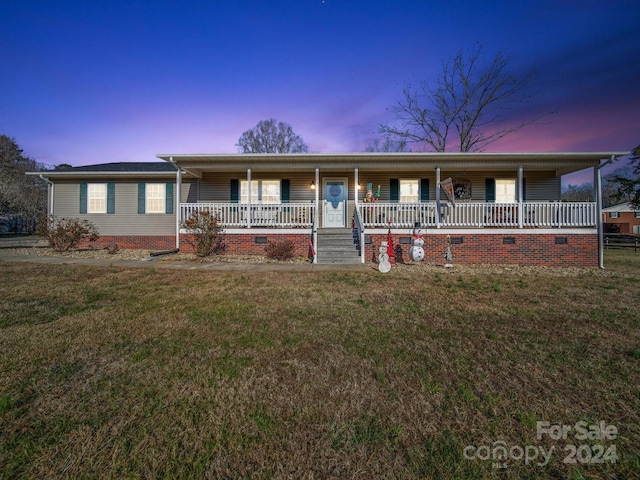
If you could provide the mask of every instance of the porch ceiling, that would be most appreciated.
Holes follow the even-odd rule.
[[[255,172],[277,171],[281,172],[312,171],[318,168],[322,171],[350,172],[357,168],[361,171],[405,171],[434,170],[438,166],[445,171],[516,170],[520,165],[526,170],[554,170],[558,176],[598,165],[603,160],[626,155],[630,152],[571,152],[549,153],[420,153],[338,153],[322,154],[318,153],[306,154],[160,154],[156,157],[166,161],[174,161],[183,169],[196,176],[201,176],[202,172],[245,172],[249,168]]]

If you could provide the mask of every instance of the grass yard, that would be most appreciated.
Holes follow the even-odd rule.
[[[375,271],[294,273],[230,272],[0,263],[0,478],[169,478],[448,479],[509,478],[627,479],[640,477],[640,253],[607,250],[607,272],[519,268],[395,269],[385,276]],[[548,421],[550,433],[536,437],[538,421]],[[565,439],[554,434],[569,426]]]

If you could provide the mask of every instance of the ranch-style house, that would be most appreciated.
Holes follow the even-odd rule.
[[[398,260],[407,260],[416,228],[424,239],[425,262],[441,264],[447,243],[457,264],[503,264],[593,267],[598,265],[601,209],[597,202],[561,202],[561,176],[591,167],[597,181],[602,164],[629,152],[567,152],[559,153],[357,153],[337,154],[161,154],[157,162],[106,163],[45,172],[29,172],[49,181],[49,215],[91,220],[99,230],[101,247],[113,242],[121,247],[161,250],[188,250],[183,222],[196,210],[214,212],[223,226],[225,253],[264,255],[264,244],[290,238],[297,246],[297,253],[317,263],[362,263],[376,258],[381,242],[391,237]]]

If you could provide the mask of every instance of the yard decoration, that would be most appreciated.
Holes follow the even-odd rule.
[[[367,186],[367,191],[363,199],[363,203],[374,203],[380,198],[381,194],[381,188],[378,184],[378,188],[376,193],[374,195],[373,190],[373,183],[368,181]]]
[[[446,246],[445,251],[444,258],[446,262],[444,266],[446,268],[452,268],[453,266],[453,255],[451,249],[451,242],[450,235],[447,235]]]
[[[409,251],[409,255],[412,261],[417,262],[422,261],[425,255],[423,246],[424,244],[424,240],[422,236],[421,231],[418,227],[413,230],[413,245]]]
[[[381,273],[386,273],[390,271],[391,267],[389,260],[388,250],[388,246],[387,242],[382,241],[379,250],[379,254],[378,258],[379,264],[378,268]]]
[[[388,236],[386,244],[387,244],[387,248],[388,260],[390,264],[395,264],[396,255],[394,250],[390,227],[388,231]]]

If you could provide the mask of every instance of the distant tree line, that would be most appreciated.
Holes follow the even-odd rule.
[[[602,181],[602,200],[604,208],[621,203],[632,201],[632,196],[622,192],[620,185],[620,179],[624,179],[628,181],[632,174],[631,166],[617,169],[611,173],[603,176]],[[572,202],[591,202],[595,201],[595,192],[593,183],[587,182],[579,185],[569,184],[562,188],[562,200]]]
[[[24,154],[23,150],[19,147],[14,138],[2,134],[0,138],[0,232],[30,233],[34,231],[39,217],[46,215],[47,195],[47,184],[37,177],[25,175],[30,171],[45,171],[47,167]]]

